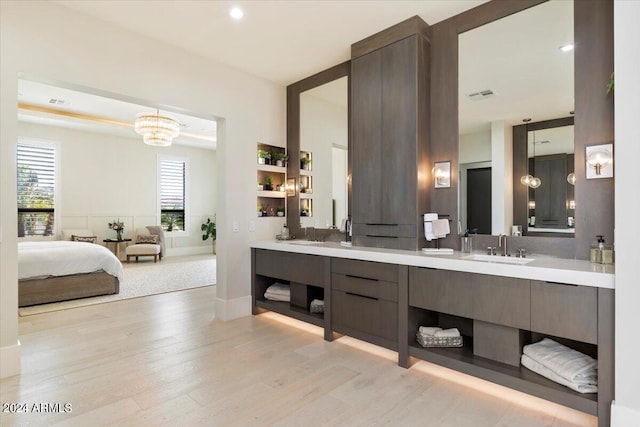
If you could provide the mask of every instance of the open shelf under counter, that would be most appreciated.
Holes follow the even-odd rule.
[[[311,313],[303,308],[292,305],[288,302],[274,301],[256,299],[256,307],[257,307],[274,312],[306,322],[322,328],[324,327],[324,317],[322,313]]]
[[[598,393],[581,394],[550,380],[522,366],[517,367],[490,360],[473,354],[473,338],[464,336],[464,346],[459,348],[442,348],[432,347],[424,348],[415,342],[409,344],[409,355],[416,358],[430,362],[467,374],[557,403],[594,415],[597,415]]]
[[[286,192],[270,191],[257,191],[257,196],[259,197],[272,198],[285,198],[286,196]]]

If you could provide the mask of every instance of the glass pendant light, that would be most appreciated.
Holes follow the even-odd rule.
[[[535,160],[536,144],[535,131],[533,131],[533,164],[532,171],[533,175],[528,185],[531,188],[535,189],[541,186],[541,182],[540,178],[536,177],[535,176]]]

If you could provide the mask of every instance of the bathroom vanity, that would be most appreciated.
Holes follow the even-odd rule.
[[[327,243],[262,241],[252,244],[252,297],[254,315],[269,310],[323,327],[325,339],[330,341],[341,334],[350,336],[397,351],[399,366],[410,367],[412,360],[421,359],[595,415],[605,413],[613,397],[614,281],[613,266],[597,265],[585,261],[534,256],[524,265],[498,255],[488,259],[457,252],[447,256],[430,256],[414,251],[359,247],[345,248],[334,242]],[[541,340],[545,336],[598,359],[599,390],[598,394],[581,394],[519,366],[523,346]],[[463,336],[463,348],[424,348],[415,341],[416,330],[423,325],[458,328]],[[291,285],[291,302],[265,301],[264,292],[274,281]],[[314,298],[325,299],[325,313],[310,313],[308,304]]]

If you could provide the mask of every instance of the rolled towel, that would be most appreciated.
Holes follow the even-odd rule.
[[[422,335],[430,336],[434,336],[435,333],[442,330],[442,328],[436,327],[420,326],[419,329],[419,333]]]
[[[447,337],[451,338],[460,336],[460,331],[456,328],[451,328],[444,330],[436,331],[434,335],[436,337]]]
[[[557,374],[550,369],[539,363],[525,354],[523,354],[521,360],[522,365],[531,370],[553,381],[568,387],[580,393],[597,393],[598,389],[597,384],[597,379],[588,381],[590,382],[578,383],[569,381],[565,378]]]
[[[597,361],[589,356],[547,338],[537,343],[524,346],[523,353],[533,360],[549,369],[558,375],[573,383],[578,383],[585,380],[590,380],[593,376],[597,374]]]

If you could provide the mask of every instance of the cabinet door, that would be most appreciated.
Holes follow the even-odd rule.
[[[353,293],[349,293],[335,290],[332,293],[332,323],[335,330],[357,336],[359,332],[392,341],[397,345],[398,337],[398,303],[369,297]]]
[[[531,295],[530,284],[528,280],[477,274],[470,274],[470,279],[473,290],[473,318],[496,324],[529,330],[531,323]]]
[[[452,271],[425,268],[411,267],[409,271],[409,305],[449,314],[471,318],[473,301],[472,288],[469,283],[469,274]]]
[[[351,130],[350,149],[352,157],[352,218],[354,223],[368,224],[377,224],[382,223],[382,207],[381,186],[383,181],[382,170],[382,152],[381,133],[382,111],[382,73],[381,64],[382,52],[378,50],[352,60],[351,89]]]
[[[598,320],[597,312],[598,298],[597,294],[598,288],[592,287],[567,285],[537,281],[532,281],[531,288],[531,330],[538,332],[585,342],[597,344]]]
[[[417,135],[417,36],[410,36],[382,49],[382,160],[382,221],[387,224],[414,224],[418,221],[416,217]]]
[[[271,277],[272,278],[324,287],[324,264],[323,257],[320,256],[256,249],[256,261],[255,273],[259,275]]]

